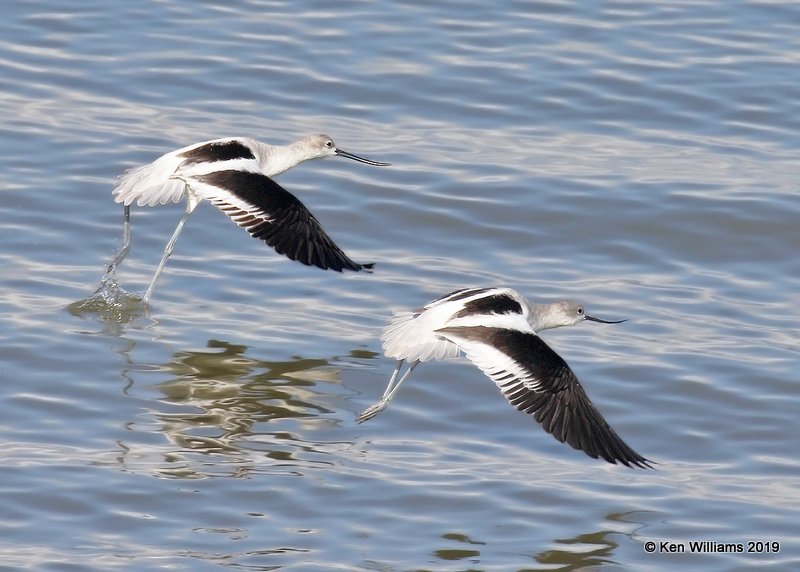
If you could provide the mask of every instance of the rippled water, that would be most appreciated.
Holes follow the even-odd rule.
[[[791,2],[692,3],[442,2],[423,6],[362,2],[105,3],[44,1],[7,3],[0,26],[0,317],[0,569],[75,570],[146,569],[353,570],[795,569],[800,568],[798,410],[800,103],[800,8]],[[514,286],[533,300],[579,298],[594,315],[629,322],[548,331],[544,337],[572,366],[609,422],[637,451],[659,463],[656,471],[634,471],[593,460],[555,441],[504,402],[491,382],[465,361],[424,365],[383,414],[360,426],[353,418],[381,394],[394,364],[380,355],[379,332],[393,309],[410,309],[459,286]],[[147,309],[126,295],[144,290],[182,208],[133,209],[133,250],[116,275],[115,303],[86,305],[121,238],[121,209],[109,195],[118,173],[187,143],[228,135],[248,135],[279,144],[312,132],[328,132],[345,149],[394,164],[384,170],[337,159],[308,163],[279,178],[314,211],[332,237],[356,260],[377,262],[374,274],[332,274],[290,263],[254,241],[208,204],[194,213]],[[778,553],[689,553],[688,541],[779,542]],[[684,554],[665,554],[660,541],[684,543]]]

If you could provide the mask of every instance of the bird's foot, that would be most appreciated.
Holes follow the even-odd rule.
[[[372,405],[362,412],[356,419],[357,423],[361,423],[370,419],[385,408],[388,404],[388,400],[382,399]]]

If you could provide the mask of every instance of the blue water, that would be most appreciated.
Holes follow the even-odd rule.
[[[799,365],[800,271],[800,162],[800,6],[790,2],[713,3],[438,2],[425,6],[368,2],[43,2],[5,4],[0,25],[0,546],[0,570],[503,570],[796,570],[800,565]],[[570,363],[597,407],[632,448],[658,463],[656,471],[636,471],[596,461],[559,443],[506,403],[492,383],[465,360],[424,364],[378,417],[359,426],[354,417],[381,395],[394,364],[380,354],[379,332],[393,310],[412,309],[455,288],[472,285],[511,285],[535,302],[574,297],[594,316],[629,320],[617,326],[593,324],[545,332],[544,339]],[[379,169],[339,159],[309,162],[281,176],[280,183],[300,197],[352,259],[377,263],[374,274],[322,272],[281,258],[205,204],[192,215],[147,309],[124,295],[144,291],[182,206],[133,210],[133,250],[117,272],[117,303],[86,305],[121,239],[122,210],[110,196],[117,175],[182,145],[237,134],[282,144],[315,132],[329,133],[344,149],[393,164]],[[745,553],[690,552],[689,541],[742,544]],[[662,541],[684,546],[685,553],[667,553]]]

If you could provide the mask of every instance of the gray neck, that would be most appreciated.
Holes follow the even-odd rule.
[[[530,317],[529,322],[532,328],[537,332],[543,330],[559,327],[564,325],[563,321],[555,319],[555,317],[549,304],[531,304],[530,309]]]
[[[288,145],[280,146],[263,144],[259,142],[259,157],[262,168],[272,177],[276,176],[309,159],[302,151],[299,142],[293,143]]]

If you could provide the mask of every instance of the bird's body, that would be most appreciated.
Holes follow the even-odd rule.
[[[613,323],[586,315],[581,305],[568,301],[533,305],[511,288],[469,288],[456,291],[439,298],[414,311],[395,314],[383,332],[382,341],[385,355],[398,361],[383,397],[358,417],[359,423],[369,419],[386,407],[400,386],[419,363],[433,359],[454,358],[462,352],[497,385],[508,401],[516,408],[532,415],[548,433],[595,458],[600,457],[612,463],[620,462],[628,466],[649,467],[649,461],[634,451],[615,433],[589,399],[568,364],[540,338],[537,332],[556,327],[573,325],[585,320]],[[411,365],[398,381],[397,376],[405,360]]]
[[[456,291],[430,302],[421,308],[412,312],[397,312],[386,327],[382,336],[383,351],[386,356],[399,360],[426,362],[432,359],[445,359],[457,357],[460,352],[459,346],[436,331],[445,326],[468,326],[491,325],[499,327],[525,328],[526,318],[530,313],[528,303],[512,290],[508,289],[471,288]],[[495,296],[507,296],[506,306],[519,312],[486,313],[474,312],[479,304],[491,304]],[[491,290],[497,293],[485,296]]]
[[[372,266],[355,263],[328,237],[317,220],[299,200],[271,178],[307,160],[338,155],[371,165],[383,166],[388,164],[370,160],[339,149],[327,135],[314,135],[285,146],[270,145],[251,138],[237,137],[221,138],[194,144],[166,153],[149,164],[129,170],[120,177],[113,193],[115,200],[125,206],[125,243],[107,269],[110,273],[127,254],[130,236],[128,208],[134,203],[140,206],[153,206],[186,200],[186,210],[167,245],[157,270],[142,300],[146,303],[185,223],[200,202],[208,200],[256,238],[262,239],[279,253],[305,264],[338,271],[347,269],[356,271]]]

